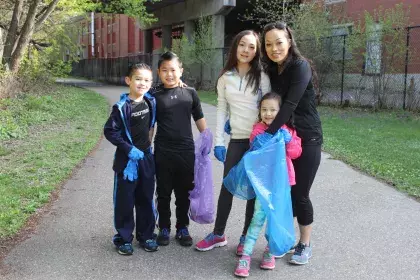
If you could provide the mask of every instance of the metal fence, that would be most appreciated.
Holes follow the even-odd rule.
[[[405,29],[398,38],[399,42],[403,47],[403,53],[395,54],[387,50],[386,42],[372,41],[368,42],[364,50],[349,52],[349,45],[350,38],[346,35],[333,36],[321,39],[321,42],[317,42],[305,40],[296,42],[304,56],[312,60],[318,75],[318,80],[321,96],[320,103],[327,104],[411,110],[420,110],[420,26],[413,26]],[[152,66],[155,71],[160,54],[142,54],[126,57],[115,58],[82,60],[73,65],[73,75],[119,84],[124,84],[124,78],[130,63],[144,62]],[[200,89],[213,89],[218,75],[226,60],[228,48],[215,49],[215,60],[220,61],[215,64],[210,63],[190,65],[184,65],[184,73],[183,77],[188,83]],[[156,70],[153,76],[157,82]]]
[[[140,54],[135,56],[112,58],[104,58],[86,59],[78,61],[73,63],[72,67],[72,71],[71,75],[75,76],[84,77],[100,81],[104,81],[109,83],[118,84],[125,84],[124,79],[128,70],[129,65],[133,63],[138,63],[143,62],[152,65],[153,60],[157,59],[159,55],[147,54]]]
[[[385,38],[381,41],[374,38],[367,41],[363,49],[349,51],[351,38],[347,35],[334,36],[323,38],[320,42],[308,41],[299,41],[298,45],[301,51],[307,58],[311,59],[317,71],[321,96],[321,103],[348,106],[354,106],[411,110],[420,110],[420,26],[413,26],[405,29],[392,38],[393,43],[399,46],[387,46],[389,38]]]
[[[130,64],[143,62],[151,66],[154,74],[154,82],[158,84],[159,80],[157,73],[157,65],[161,53],[157,52],[152,54],[147,53],[143,54],[131,55],[126,57],[110,58],[102,58],[84,59],[73,63],[71,75],[73,76],[84,77],[113,84],[125,85],[125,78]],[[207,63],[195,63],[191,65],[184,64],[183,80],[185,80],[188,84],[200,89],[210,89],[214,88],[215,82],[221,69],[225,62],[227,56],[228,48],[217,48],[212,50],[213,54],[213,59]]]

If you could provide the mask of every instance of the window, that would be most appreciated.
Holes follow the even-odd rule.
[[[346,0],[325,0],[325,3],[326,5],[339,3],[346,2]]]
[[[382,35],[382,28],[380,24],[374,24],[374,25],[367,27],[368,37],[366,44],[366,53],[364,69],[364,73],[368,75],[377,75],[381,73],[381,67],[382,47],[382,43],[381,39]]]
[[[333,59],[338,60],[342,60],[343,58],[343,48],[345,52],[344,57],[346,59],[351,59],[352,57],[351,53],[346,48],[346,46],[342,46],[344,45],[346,36],[352,33],[352,24],[346,24],[342,25],[337,25],[333,27],[331,37],[327,38],[326,43],[326,48]]]

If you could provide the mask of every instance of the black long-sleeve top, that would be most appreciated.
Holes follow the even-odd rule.
[[[295,126],[298,136],[302,138],[302,144],[322,144],[323,140],[322,130],[320,118],[316,106],[316,95],[312,80],[312,70],[308,61],[300,59],[297,59],[286,66],[282,73],[278,75],[278,69],[273,70],[268,73],[270,78],[272,91],[281,95],[283,101],[281,106],[280,111],[266,132],[273,134],[285,124],[293,114]]]

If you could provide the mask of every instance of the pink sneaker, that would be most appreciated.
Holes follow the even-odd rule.
[[[249,276],[250,264],[251,260],[250,256],[243,255],[238,261],[238,263],[234,273],[236,276],[243,277],[247,277]]]
[[[237,247],[236,254],[238,256],[242,256],[243,254],[245,239],[245,235],[241,235],[239,243]]]
[[[266,248],[264,252],[261,264],[260,263],[260,268],[262,269],[271,270],[275,268],[275,259],[274,255],[270,253],[268,248]]]
[[[212,249],[217,247],[221,247],[227,245],[227,241],[225,237],[225,235],[220,236],[213,233],[211,233],[208,235],[202,240],[196,244],[196,249],[200,251],[208,251]]]

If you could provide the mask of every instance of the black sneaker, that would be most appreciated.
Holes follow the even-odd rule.
[[[165,246],[169,245],[170,241],[170,235],[169,237],[170,231],[166,228],[164,228],[159,231],[159,234],[157,238],[157,244],[160,246]]]
[[[185,227],[177,230],[176,234],[176,238],[179,242],[181,246],[191,246],[193,242],[192,238],[191,237],[187,228]]]
[[[133,253],[133,248],[131,243],[127,243],[120,245],[117,247],[118,251],[119,254],[124,255],[132,255]]]

